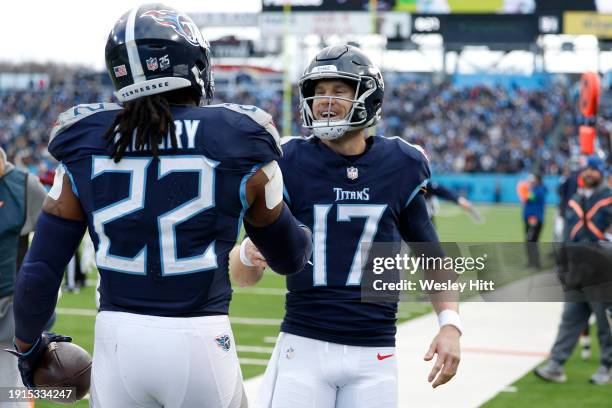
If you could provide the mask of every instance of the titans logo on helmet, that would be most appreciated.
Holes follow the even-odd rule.
[[[216,336],[215,341],[218,347],[219,347],[226,352],[230,350],[231,345],[231,341],[229,335],[225,334],[224,335]]]
[[[150,17],[157,23],[163,26],[172,28],[176,33],[180,35],[193,45],[196,46],[200,45],[207,48],[208,47],[206,43],[203,39],[200,31],[190,18],[184,15],[178,13],[174,10],[150,10],[140,16],[141,17]]]

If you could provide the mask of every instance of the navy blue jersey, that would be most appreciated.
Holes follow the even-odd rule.
[[[361,302],[361,281],[360,254],[373,242],[400,242],[403,236],[410,235],[400,229],[402,212],[416,195],[424,189],[430,176],[427,160],[422,151],[398,138],[371,137],[371,146],[367,152],[354,160],[338,155],[318,139],[312,137],[307,139],[295,138],[283,144],[284,157],[280,162],[286,190],[285,197],[295,217],[313,230],[313,262],[298,273],[287,277],[286,315],[280,329],[285,332],[335,343],[360,346],[394,346],[395,342],[397,303],[372,303]]]
[[[100,296],[100,309],[163,316],[197,316],[227,313],[232,291],[228,276],[228,255],[236,240],[247,205],[244,189],[248,178],[257,168],[281,156],[278,135],[268,114],[256,107],[228,104],[203,107],[173,106],[172,110],[178,138],[178,149],[172,149],[169,138],[159,145],[160,158],[154,160],[149,150],[137,152],[133,147],[128,148],[120,162],[114,164],[103,136],[121,107],[111,104],[78,105],[61,115],[50,142],[49,150],[70,176],[73,188],[82,205],[96,251],[96,261],[101,275]]]

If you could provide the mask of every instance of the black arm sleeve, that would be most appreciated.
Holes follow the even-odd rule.
[[[456,203],[458,203],[459,195],[453,191],[437,183],[430,183],[428,189],[432,195],[439,197],[442,199]]]
[[[283,204],[283,209],[277,220],[265,227],[254,227],[247,221],[244,222],[245,231],[264,257],[271,269],[280,274],[286,275],[298,272],[302,270],[311,257],[312,253],[312,238],[310,230],[301,227],[289,210],[285,204]]]
[[[440,242],[437,233],[429,216],[427,210],[425,200],[422,194],[417,194],[400,215],[400,232],[405,242],[407,242],[412,252],[426,257],[443,258],[446,256],[445,251]],[[447,269],[441,270],[425,270],[425,277],[439,282],[454,281],[459,277],[453,270]],[[431,291],[432,294],[438,291]],[[448,245],[444,248],[448,249]]]

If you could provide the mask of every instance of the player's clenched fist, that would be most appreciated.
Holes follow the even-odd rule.
[[[252,241],[247,236],[241,245],[241,259],[245,265],[252,266],[262,267],[264,268],[268,266],[264,257]]]
[[[264,268],[268,267],[266,260],[254,243],[248,237],[243,240],[241,245],[237,246],[231,251],[229,259],[229,268],[233,283],[240,287],[246,287],[254,285],[262,279]]]

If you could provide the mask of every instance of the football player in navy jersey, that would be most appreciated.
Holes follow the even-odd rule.
[[[103,103],[77,106],[62,114],[52,132],[48,150],[60,163],[53,186],[45,201],[32,244],[18,278],[15,290],[16,347],[23,383],[34,387],[32,371],[50,341],[71,341],[69,337],[43,332],[43,327],[53,312],[63,271],[88,227],[95,248],[100,277],[100,312],[96,318],[91,397],[91,407],[246,407],[234,340],[227,314],[232,293],[228,273],[228,256],[242,225],[275,271],[286,274],[301,270],[312,254],[311,233],[298,225],[282,200],[283,182],[277,161],[281,156],[278,134],[269,114],[255,107],[230,104],[199,106],[202,100],[210,102],[214,89],[209,46],[190,17],[174,9],[157,4],[138,7],[124,14],[115,24],[106,44],[106,63],[121,105]]]
[[[398,138],[368,137],[368,128],[376,124],[381,111],[384,89],[383,78],[378,68],[357,48],[346,45],[323,48],[310,64],[299,82],[303,126],[312,130],[313,136],[306,138],[292,138],[283,144],[284,157],[279,161],[285,181],[285,200],[298,220],[313,230],[313,260],[300,272],[287,277],[286,312],[278,339],[256,402],[255,407],[330,408],[397,407],[397,381],[395,343],[397,302],[361,302],[361,253],[368,250],[372,242],[439,242],[430,219],[422,193],[430,177],[427,159],[422,150]],[[440,330],[425,355],[425,361],[439,355],[427,379],[436,387],[449,381],[455,374],[459,361],[460,322],[455,301],[432,300],[440,321]],[[230,271],[236,283],[248,286],[258,281],[268,258],[248,238],[230,254]]]

